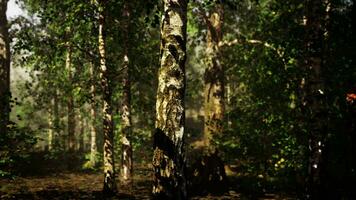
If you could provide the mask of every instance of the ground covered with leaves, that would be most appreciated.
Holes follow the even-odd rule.
[[[103,178],[101,172],[61,172],[61,173],[42,176],[37,176],[17,177],[14,179],[0,179],[0,199],[12,199],[27,200],[36,199],[40,200],[45,199],[61,200],[72,199],[105,199],[101,191]],[[119,190],[118,194],[110,199],[151,199],[151,171],[149,167],[144,167],[135,168],[134,182],[131,187],[124,188],[119,186]],[[222,194],[211,194],[207,193],[196,195],[190,198],[195,200],[202,199],[210,200],[211,199],[261,199],[297,199],[287,195],[267,193],[256,195],[241,193],[236,184],[238,183],[231,182],[228,190]]]

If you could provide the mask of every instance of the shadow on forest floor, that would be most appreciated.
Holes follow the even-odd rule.
[[[101,193],[103,177],[102,177],[101,173],[74,173],[64,172],[62,173],[45,176],[19,177],[14,180],[0,180],[0,199],[38,200],[47,199],[55,200],[84,199],[105,199]],[[147,167],[140,167],[135,170],[134,182],[132,186],[128,188],[122,188],[119,183],[119,194],[109,199],[150,199],[151,189],[151,170]],[[209,194],[205,194],[201,196],[195,196],[191,198],[195,200],[200,199],[243,199],[295,199],[276,195],[277,194],[263,194],[256,196],[241,194],[235,186],[234,182],[231,182],[231,185],[226,193],[216,196]]]

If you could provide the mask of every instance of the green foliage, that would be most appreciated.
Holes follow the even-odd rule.
[[[13,176],[18,175],[18,173],[22,171],[20,163],[26,163],[28,157],[33,146],[37,140],[34,136],[34,132],[27,128],[23,128],[12,122],[8,126],[9,130],[7,134],[0,134],[0,143],[2,144],[0,148],[0,178],[4,178],[4,177],[8,178]]]
[[[301,80],[307,76],[302,66],[305,53],[305,27],[303,23],[305,12],[305,4],[300,1],[290,0],[281,2],[268,0],[264,1],[238,1],[231,0],[223,2],[224,8],[224,25],[223,29],[224,41],[239,41],[229,46],[223,46],[220,60],[225,68],[226,74],[226,114],[225,133],[215,138],[216,145],[218,144],[226,162],[237,166],[237,175],[247,178],[255,183],[261,183],[261,188],[269,182],[281,187],[285,185],[303,185],[303,181],[297,180],[299,176],[305,176],[307,172],[308,154],[308,139],[310,131],[314,128],[309,126],[309,116],[305,116],[302,110]],[[355,14],[355,5],[347,1],[331,1],[330,21],[327,27],[329,36],[324,43],[324,61],[322,65],[322,76],[325,83],[325,93],[327,101],[327,128],[323,158],[327,164],[324,181],[336,186],[331,180],[342,184],[341,178],[337,178],[337,174],[341,173],[343,177],[349,176],[348,180],[352,181],[355,176],[352,166],[348,168],[346,163],[355,163],[351,155],[354,151],[350,145],[355,142],[355,138],[350,135],[354,117],[353,107],[346,105],[345,98],[346,93],[355,92],[355,68],[350,67],[355,65],[355,53],[354,46],[355,40],[350,36],[356,32],[352,18]],[[188,23],[189,54],[187,72],[187,107],[198,112],[202,106],[203,74],[204,65],[201,61],[204,54],[204,35],[206,31],[203,17],[210,8],[205,1],[193,1]],[[191,130],[192,139],[199,137],[199,130]],[[253,183],[247,183],[252,187]]]
[[[201,137],[203,125],[204,61],[207,29],[205,17],[216,3],[222,3],[224,8],[223,42],[238,41],[231,45],[221,46],[220,60],[225,70],[226,95],[225,132],[214,140],[219,147],[226,164],[237,165],[237,173],[243,184],[262,190],[270,184],[281,186],[295,183],[298,175],[304,176],[307,171],[309,134],[312,128],[302,109],[301,80],[308,75],[302,68],[305,57],[305,1],[293,0],[280,1],[272,0],[231,0],[221,1],[198,0],[190,1],[187,28],[188,33],[186,78],[187,142]],[[15,119],[17,125],[12,125],[8,136],[0,135],[1,153],[0,176],[8,176],[19,162],[25,162],[28,152],[41,149],[40,144],[47,144],[48,130],[53,130],[59,141],[59,145],[46,155],[49,161],[64,158],[67,132],[67,101],[69,94],[73,94],[76,115],[83,116],[78,121],[89,123],[93,121],[98,133],[98,161],[101,160],[102,130],[101,90],[98,64],[98,15],[96,5],[86,2],[73,0],[53,1],[25,0],[23,6],[28,10],[30,18],[19,18],[12,21],[13,53],[14,65],[28,72],[29,77],[17,85],[16,95],[20,103],[13,108],[12,117],[21,116],[22,120]],[[122,86],[122,70],[124,43],[128,43],[129,67],[131,78],[133,129],[132,140],[135,162],[150,162],[152,149],[151,131],[155,128],[155,108],[160,38],[159,22],[162,6],[157,0],[143,1],[129,1],[130,19],[124,19],[122,14],[124,1],[108,1],[107,24],[107,61],[110,72],[114,107],[116,160],[120,160],[120,113]],[[323,59],[321,75],[325,84],[327,126],[325,144],[325,175],[329,185],[341,185],[344,180],[353,180],[356,176],[354,167],[355,141],[355,104],[345,101],[346,93],[355,93],[355,61],[356,55],[355,44],[355,1],[331,0],[330,18],[327,23],[328,36],[323,43]],[[72,81],[68,81],[68,72],[65,68],[66,54],[69,43],[72,48]],[[88,161],[89,157],[87,148],[83,155],[86,162],[81,167],[85,169],[95,169]],[[89,108],[94,102],[98,116],[93,120],[89,113]],[[56,122],[50,125],[49,120],[57,106]],[[128,39],[123,32],[125,21],[129,22]],[[96,97],[92,97],[90,91],[91,84],[96,85]],[[89,125],[83,125],[86,140],[88,144]],[[93,64],[95,69],[93,78],[89,70]],[[42,138],[34,147],[35,137]]]
[[[74,108],[76,116],[81,115],[82,119],[76,119],[83,121],[94,122],[97,132],[98,151],[102,151],[102,116],[101,101],[102,93],[100,84],[98,54],[98,15],[96,5],[73,0],[46,2],[35,0],[25,0],[22,6],[29,12],[30,18],[19,17],[12,22],[14,28],[11,34],[15,38],[13,48],[15,65],[28,72],[29,78],[17,84],[17,94],[22,104],[16,108],[16,113],[23,113],[25,118],[21,123],[32,126],[36,131],[36,135],[42,140],[36,145],[36,150],[47,148],[49,131],[53,131],[55,148],[46,156],[51,160],[63,157],[59,151],[65,151],[67,136],[67,103],[70,93],[74,98]],[[159,30],[160,8],[159,1],[153,0],[144,2],[136,1],[130,2],[129,37],[126,42],[129,46],[130,69],[132,86],[132,110],[134,118],[135,133],[133,137],[134,150],[145,146],[144,154],[148,152],[151,131],[154,124],[155,89],[157,84],[156,76],[159,59]],[[107,61],[111,78],[111,86],[113,93],[114,111],[117,154],[118,158],[120,154],[119,136],[120,112],[121,98],[121,71],[124,35],[122,23],[127,19],[122,18],[123,8],[123,1],[110,1],[107,6],[108,19],[106,23],[106,43]],[[72,81],[68,80],[69,73],[65,66],[68,44],[72,49]],[[88,111],[91,104],[95,104],[97,115],[94,121]],[[96,85],[96,95],[93,99],[90,89],[91,84]],[[89,69],[94,64],[94,76],[90,77]],[[84,133],[89,134],[87,123],[84,127]],[[79,132],[79,122],[75,132]],[[84,143],[90,143],[87,138]],[[53,117],[54,122],[50,122]]]
[[[90,159],[91,157],[91,153],[89,153],[85,154],[85,161],[83,165],[82,166],[82,170],[89,170],[91,171],[98,170],[99,166],[101,166],[99,162],[103,160],[103,157],[101,153],[97,152],[96,152],[94,156],[94,160],[91,161]]]

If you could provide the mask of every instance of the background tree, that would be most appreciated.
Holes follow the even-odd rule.
[[[1,0],[0,3],[0,85],[1,83],[0,90],[0,113],[1,111],[0,118],[0,129],[3,134],[7,134],[7,127],[9,123],[10,103],[10,97],[11,99],[10,90],[10,43],[8,29],[8,25],[6,16],[7,6],[7,0]]]
[[[67,110],[68,114],[67,120],[68,120],[67,124],[68,136],[68,149],[71,153],[75,151],[75,143],[76,145],[75,136],[75,129],[76,125],[75,120],[74,99],[73,100],[72,78],[73,74],[72,73],[73,69],[72,68],[72,49],[71,45],[67,42],[66,47],[66,48],[65,68],[68,74],[68,82],[69,86],[68,91]]]
[[[329,5],[324,5],[324,1],[306,1],[306,36],[305,47],[306,45],[305,69],[306,77],[301,84],[305,93],[303,104],[306,108],[305,116],[310,116],[307,121],[309,121],[308,128],[310,131],[308,138],[310,152],[308,166],[308,191],[312,198],[320,198],[318,192],[320,186],[320,182],[322,159],[323,146],[325,145],[325,135],[327,131],[326,119],[328,114],[326,109],[324,92],[325,90],[323,74],[324,61],[324,52],[323,47],[325,44],[323,39],[326,13],[325,12]]]
[[[227,185],[221,184],[219,170],[215,170],[218,184],[229,191],[223,194],[228,199],[244,198],[248,199],[269,198],[304,198],[311,193],[304,188],[315,179],[314,190],[319,198],[354,199],[355,167],[355,109],[354,105],[355,87],[355,2],[343,0],[317,1],[235,0],[216,1],[197,0],[190,2],[187,8],[186,69],[185,111],[184,130],[187,170],[186,183],[189,196],[206,195],[223,197],[206,188],[209,183],[209,176],[200,175],[210,161],[215,162],[226,173]],[[103,123],[103,105],[104,89],[100,87],[99,20],[98,4],[71,0],[55,1],[23,0],[23,8],[27,10],[27,16],[9,20],[8,26],[12,40],[11,111],[8,134],[0,134],[0,176],[31,175],[21,184],[0,181],[0,196],[23,184],[31,183],[29,187],[22,187],[21,192],[9,195],[20,198],[45,196],[48,200],[54,195],[53,188],[63,191],[49,173],[62,174],[55,179],[66,178],[66,186],[76,183],[68,192],[62,193],[69,198],[102,198],[96,191],[102,190],[103,148],[91,151],[90,146],[104,146]],[[162,46],[163,58],[161,72],[174,71],[159,81],[157,76],[160,56],[160,37],[158,25],[164,13],[162,0],[129,1],[130,20],[123,16],[126,1],[107,1],[105,15],[105,58],[111,92],[113,131],[115,146],[113,153],[116,161],[124,154],[121,143],[124,132],[121,108],[124,102],[126,70],[128,69],[131,93],[131,130],[132,162],[136,173],[132,175],[133,184],[128,188],[120,187],[119,199],[125,194],[140,199],[149,198],[153,189],[149,181],[153,154],[152,145],[154,138],[150,132],[155,129],[157,85],[165,80],[171,85],[166,91],[176,94],[173,85],[181,79],[180,71],[167,66],[174,56],[180,53],[171,42],[180,37],[170,37]],[[219,95],[219,104],[212,106],[211,111],[224,110],[216,127],[221,133],[204,137],[204,130],[205,122],[204,118],[208,119],[209,112],[205,113],[205,69],[209,66],[216,66],[213,61],[220,61],[218,72],[224,72],[219,88],[225,95]],[[71,94],[75,111],[74,152],[70,157],[68,142],[68,114],[67,101]],[[155,162],[159,152],[166,152],[169,157],[171,152],[157,144],[171,144],[175,129],[164,128],[163,134],[156,134]],[[208,138],[210,149],[217,150],[221,161],[204,159],[196,147],[206,148],[203,138]],[[65,68],[68,42],[71,46],[72,80],[68,82],[68,74]],[[167,175],[162,163],[153,162],[164,176],[156,176],[161,180],[174,177],[171,173]],[[314,166],[311,161],[318,161],[318,171],[311,176],[307,170]],[[218,73],[210,73],[214,79],[222,78]],[[177,112],[173,108],[166,116],[173,116]],[[172,10],[168,12],[173,20],[177,17]],[[127,68],[124,55],[131,59]],[[179,1],[169,1],[173,7],[178,5]],[[173,124],[179,119],[167,120],[167,124]],[[39,185],[43,186],[40,192],[33,193]],[[310,144],[316,144],[311,153],[309,149]],[[37,179],[31,178],[36,174],[44,175]],[[167,108],[173,104],[157,104]],[[158,138],[167,138],[162,143]],[[68,170],[69,165],[73,165],[73,170]],[[163,154],[163,158],[172,161]]]
[[[99,35],[98,39],[100,60],[100,70],[101,84],[103,92],[103,124],[104,146],[104,181],[104,185],[103,192],[110,195],[114,194],[117,191],[115,177],[114,152],[114,134],[113,130],[112,99],[112,93],[110,85],[110,80],[109,71],[106,64],[105,43],[105,26],[106,4],[106,0],[98,1],[99,19]]]
[[[200,10],[199,13],[207,30],[205,38],[204,67],[205,67],[204,78],[204,132],[202,141],[195,143],[195,149],[202,151],[201,156],[198,160],[196,160],[192,167],[194,171],[193,188],[208,191],[217,191],[226,188],[226,175],[223,162],[220,157],[218,147],[213,139],[217,137],[221,137],[224,132],[225,118],[225,76],[223,64],[221,60],[223,57],[221,54],[221,43],[223,39],[223,24],[224,12],[223,3],[219,1],[210,2],[206,1],[201,1],[203,2],[197,5]]]
[[[95,65],[92,61],[92,63],[90,63],[90,76],[91,80],[90,91],[91,98],[90,113],[91,117],[90,126],[90,165],[92,166],[96,166],[97,160],[97,153],[98,155],[97,146],[97,132],[96,121],[97,117],[96,104],[96,86],[95,69]]]
[[[128,42],[129,36],[130,14],[130,4],[125,1],[123,11],[123,20],[124,24],[123,29],[123,43],[122,41],[124,47],[122,71],[123,76],[122,80],[123,90],[122,98],[123,97],[121,110],[122,120],[121,131],[122,129],[121,138],[122,147],[121,154],[122,158],[121,163],[121,170],[120,170],[123,183],[127,184],[132,181],[133,164],[132,155],[132,146],[131,141],[132,143],[131,137],[132,133],[131,98],[130,67],[129,56],[128,52],[129,48]]]

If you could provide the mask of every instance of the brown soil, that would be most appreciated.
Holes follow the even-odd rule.
[[[103,177],[101,173],[73,173],[67,172],[65,173],[54,174],[46,176],[18,177],[13,180],[0,179],[0,199],[32,200],[65,200],[88,199],[105,199],[101,193]],[[149,167],[142,167],[135,170],[134,183],[129,187],[123,188],[120,184],[118,185],[119,191],[117,195],[108,199],[150,199],[151,185],[151,173]],[[294,199],[272,194],[266,194],[259,197],[249,197],[248,195],[244,195],[232,189],[227,192],[218,196],[208,194],[204,196],[195,196],[190,199],[196,200],[200,199],[205,200],[209,200],[248,199]]]

